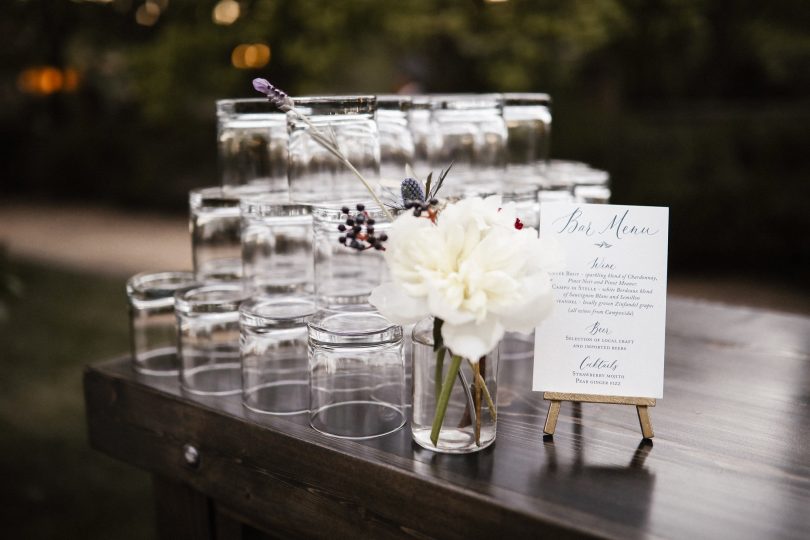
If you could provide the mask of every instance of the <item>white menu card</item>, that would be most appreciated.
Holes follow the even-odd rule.
[[[555,237],[565,252],[565,270],[551,274],[556,304],[554,311],[536,330],[533,389],[539,391],[637,397],[661,398],[663,394],[668,234],[668,208],[595,204],[554,203],[541,206],[540,237]]]

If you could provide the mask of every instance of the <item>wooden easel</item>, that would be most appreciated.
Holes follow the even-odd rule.
[[[653,438],[654,434],[649,414],[648,407],[653,407],[657,404],[655,398],[626,397],[618,396],[608,396],[585,394],[548,392],[544,392],[543,399],[550,401],[550,404],[543,432],[548,435],[554,435],[562,401],[597,403],[629,405],[636,405],[637,412],[642,434],[645,439]]]

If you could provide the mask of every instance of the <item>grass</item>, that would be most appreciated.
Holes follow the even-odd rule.
[[[12,261],[8,269],[21,283],[21,292],[6,303],[7,317],[0,321],[0,476],[0,514],[3,518],[3,538],[151,538],[154,534],[154,516],[150,478],[146,473],[115,461],[91,449],[87,444],[82,387],[82,372],[85,365],[126,351],[128,347],[127,311],[123,280],[85,275]]]

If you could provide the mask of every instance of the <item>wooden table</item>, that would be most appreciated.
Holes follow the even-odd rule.
[[[542,428],[547,406],[539,394],[529,392],[531,366],[526,360],[505,359],[501,370],[499,427],[496,444],[480,453],[464,456],[438,455],[412,444],[408,428],[378,440],[356,442],[331,439],[310,429],[304,417],[258,419],[245,413],[238,397],[207,399],[183,395],[175,382],[137,376],[124,358],[88,367],[84,378],[90,442],[100,451],[154,473],[159,530],[164,538],[393,538],[537,538],[541,537],[792,538],[810,538],[810,318],[669,298],[665,396],[651,412],[656,435],[653,443],[641,440],[634,407],[564,403],[555,437],[543,439]]]

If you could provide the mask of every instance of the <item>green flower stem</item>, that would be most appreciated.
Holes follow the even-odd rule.
[[[435,386],[434,399],[438,402],[439,397],[441,393],[442,385],[442,379],[444,359],[446,349],[444,347],[440,347],[436,352],[436,357],[434,377]]]
[[[437,447],[440,430],[443,423],[450,397],[451,392],[461,364],[462,358],[457,355],[453,355],[451,359],[451,363],[444,380],[436,407],[430,438],[432,443]]]

